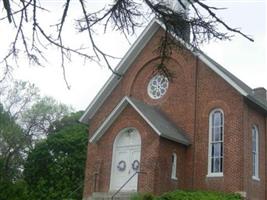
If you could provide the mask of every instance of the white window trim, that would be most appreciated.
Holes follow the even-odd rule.
[[[260,178],[255,176],[252,176],[252,179],[256,181],[260,181]]]
[[[172,160],[173,158],[172,162],[171,175],[171,179],[175,180],[179,179],[177,177],[177,172],[176,174],[177,168],[177,157],[176,153],[173,153],[172,156]]]
[[[256,130],[256,149],[255,156],[256,154],[255,169],[255,175],[253,174],[254,172],[252,171],[252,179],[258,181],[260,181],[259,174],[259,130],[257,126],[255,125],[253,125],[252,130],[252,165],[254,164],[253,161],[253,131]],[[252,169],[253,171],[253,166]]]
[[[220,173],[213,173],[209,172],[206,177],[223,177],[223,173],[222,172]]]
[[[208,172],[206,177],[223,177],[223,172],[211,172],[211,147],[212,131],[212,116],[216,111],[220,111],[222,114],[223,121],[222,126],[223,126],[222,135],[222,145],[224,145],[224,113],[222,109],[218,108],[216,108],[211,111],[209,115],[209,133],[208,150]],[[222,167],[224,164],[224,147],[223,150],[223,160]],[[222,171],[224,171],[224,166],[223,169]]]

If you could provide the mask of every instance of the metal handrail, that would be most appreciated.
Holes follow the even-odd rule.
[[[136,171],[122,186],[112,195],[111,200],[113,200],[116,195],[125,187],[123,186],[126,186],[131,179],[138,174],[144,173],[146,172]]]

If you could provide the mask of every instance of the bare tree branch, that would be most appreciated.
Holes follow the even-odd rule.
[[[108,67],[112,72],[113,73],[120,77],[121,75],[114,71],[111,66],[109,62],[107,57],[112,57],[107,54],[106,54],[95,44],[94,39],[91,32],[90,24],[89,20],[87,16],[86,10],[83,0],[79,0],[81,5],[82,11],[85,18],[86,23],[87,27],[88,34],[93,47],[93,50],[97,58],[100,59],[99,57],[99,53],[102,56],[105,62]]]
[[[9,23],[13,22],[12,21],[11,16],[12,16],[10,3],[9,0],[3,0],[3,4],[5,9],[6,10]]]
[[[161,0],[117,0],[97,11],[93,12],[89,11],[88,6],[89,2],[82,0],[78,0],[81,10],[82,17],[76,20],[78,32],[87,32],[88,43],[92,51],[85,52],[84,48],[77,49],[67,45],[67,40],[64,36],[64,28],[70,8],[71,0],[65,0],[63,5],[62,14],[59,21],[56,25],[56,29],[46,30],[44,26],[40,24],[39,19],[42,13],[50,10],[45,6],[41,6],[41,1],[33,0],[21,0],[17,2],[9,0],[3,0],[3,4],[6,15],[0,18],[0,22],[6,19],[15,26],[15,36],[6,55],[0,60],[0,64],[4,65],[4,72],[0,82],[8,75],[11,68],[10,62],[16,61],[23,53],[28,59],[30,64],[43,65],[47,60],[44,51],[51,47],[56,47],[59,51],[61,58],[61,65],[63,77],[67,87],[70,88],[67,78],[65,66],[67,59],[69,62],[72,54],[82,57],[86,60],[95,62],[99,64],[103,62],[112,72],[120,77],[121,75],[116,72],[110,61],[116,57],[104,51],[96,41],[96,31],[101,25],[104,33],[110,28],[113,30],[121,32],[127,40],[129,36],[135,33],[137,28],[143,25],[148,16],[154,16],[163,22],[166,28],[167,33],[171,33],[183,40],[187,41],[193,48],[199,48],[200,45],[211,40],[230,40],[233,33],[238,34],[252,42],[253,39],[236,28],[233,28],[217,16],[216,11],[224,9],[211,6],[199,0],[176,0],[184,10],[174,10]],[[165,73],[169,78],[171,74],[165,66],[168,58],[176,48],[178,44],[171,38],[166,35],[162,37],[160,45],[156,49],[161,59],[156,68],[160,73]],[[28,32],[25,27],[30,25],[32,26],[31,37],[28,37]],[[186,14],[187,3],[192,8],[190,16]],[[218,30],[219,26],[223,27],[225,31]],[[207,16],[202,13],[202,9],[206,12]],[[49,46],[43,44],[45,40]],[[191,35],[191,40],[189,37],[189,32]]]
[[[66,0],[66,4],[65,4],[63,13],[60,24],[59,25],[60,27],[58,33],[58,38],[62,37],[61,36],[61,33],[63,29],[64,23],[67,16],[68,11],[70,2],[70,0]]]
[[[225,23],[225,22],[218,18],[216,14],[211,10],[214,9],[216,10],[218,8],[212,7],[211,7],[203,3],[198,0],[194,0],[194,1],[207,11],[217,22],[218,23],[224,26],[228,31],[237,33],[241,35],[247,39],[253,42],[254,40],[252,38],[245,34],[241,32],[241,31],[234,28],[232,28]],[[192,2],[191,4],[193,4]]]

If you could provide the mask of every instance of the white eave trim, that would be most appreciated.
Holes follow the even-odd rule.
[[[117,66],[114,71],[122,75],[125,73],[136,58],[159,28],[160,26],[156,19],[153,19],[140,35],[124,56]],[[97,111],[120,81],[121,78],[114,74],[112,74],[108,80],[101,89],[86,109],[84,113],[79,120],[80,122],[87,123]]]

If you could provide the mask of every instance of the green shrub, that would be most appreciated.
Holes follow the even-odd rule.
[[[143,200],[154,200],[154,196],[152,194],[148,193],[147,193],[143,195]]]
[[[216,192],[198,191],[187,191],[177,190],[175,191],[166,193],[160,196],[156,197],[150,194],[139,194],[134,196],[131,200],[240,200],[242,199],[240,195],[239,194],[227,193]]]
[[[239,194],[233,194],[216,192],[198,191],[184,191],[178,190],[172,192],[166,193],[159,197],[160,200],[240,200],[241,198]]]
[[[136,193],[138,194],[134,194],[131,198],[131,200],[155,200],[155,198],[152,194],[148,193],[140,194],[142,193]]]
[[[142,197],[140,193],[137,193],[133,195],[130,197],[130,200],[142,200]]]

